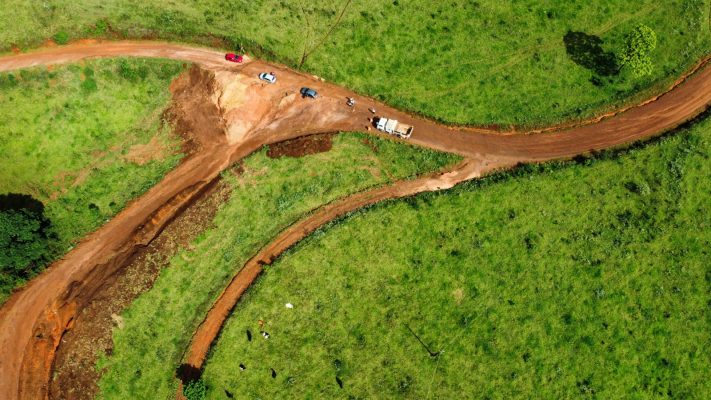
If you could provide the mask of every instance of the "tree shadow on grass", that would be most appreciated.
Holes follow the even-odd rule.
[[[184,363],[180,365],[176,371],[176,376],[180,379],[184,386],[186,386],[190,383],[199,380],[201,377],[202,371],[194,366],[193,365]]]
[[[11,210],[16,211],[25,210],[33,214],[40,215],[44,215],[44,205],[40,201],[35,199],[31,195],[12,193],[8,193],[6,194],[0,194],[0,211],[4,211]]]
[[[607,52],[602,48],[603,40],[597,36],[587,34],[583,32],[576,32],[570,31],[565,35],[563,40],[565,44],[567,53],[573,62],[583,67],[592,71],[599,76],[611,76],[619,74],[620,69],[615,54],[611,52]]]

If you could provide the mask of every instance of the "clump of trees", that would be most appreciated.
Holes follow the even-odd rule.
[[[198,379],[188,383],[184,388],[183,391],[184,396],[189,400],[202,400],[206,398],[207,392],[207,387],[202,379]]]
[[[50,225],[49,221],[44,215],[44,208],[42,203],[26,195],[6,194],[0,196],[0,299],[12,290],[21,282],[31,277],[50,261],[52,253],[50,242],[52,237],[48,229]]]
[[[620,55],[619,60],[621,66],[629,68],[636,77],[641,77],[651,74],[653,68],[653,64],[650,56],[652,51],[656,48],[657,40],[655,32],[649,27],[643,24],[637,26],[626,36],[624,46]]]

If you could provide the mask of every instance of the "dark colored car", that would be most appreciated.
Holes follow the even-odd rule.
[[[318,93],[314,90],[310,88],[306,87],[302,87],[300,91],[301,94],[303,98],[308,97],[314,99],[318,97]]]
[[[243,61],[243,56],[232,53],[229,53],[225,55],[225,59],[228,61],[234,62],[237,63],[242,63]]]

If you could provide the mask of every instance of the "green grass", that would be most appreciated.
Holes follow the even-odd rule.
[[[585,117],[660,91],[709,50],[708,0],[633,1],[535,0],[504,2],[497,0],[461,1],[399,0],[395,1],[363,0],[351,2],[338,26],[328,35],[347,1],[262,0],[246,1],[208,0],[197,2],[153,1],[150,5],[134,0],[43,1],[9,0],[0,12],[0,21],[5,28],[0,34],[0,47],[8,50],[13,43],[32,48],[51,36],[58,40],[91,36],[118,38],[160,38],[245,48],[261,57],[299,66],[305,51],[309,54],[302,68],[397,106],[452,123],[538,125]],[[567,53],[564,39],[569,31],[589,35],[591,50],[599,38],[599,48],[588,54],[596,60],[595,52],[620,52],[624,36],[641,22],[657,32],[658,45],[652,56],[655,65],[652,75],[636,80],[625,71],[619,75],[575,64]],[[591,64],[605,64],[603,56]]]
[[[123,314],[125,328],[113,331],[114,348],[111,356],[99,361],[99,368],[106,369],[99,383],[101,398],[113,399],[140,398],[173,398],[177,385],[175,372],[191,336],[213,302],[239,268],[282,230],[317,207],[353,192],[427,171],[437,170],[458,160],[457,156],[439,153],[361,134],[336,135],[332,151],[301,158],[268,159],[265,148],[243,161],[244,173],[236,176],[231,170],[222,175],[233,193],[216,215],[212,228],[202,233],[190,246],[177,254],[149,291],[137,299]],[[377,153],[362,141],[367,137],[377,148]]]
[[[3,161],[0,171],[0,194],[11,193],[28,194],[45,204],[45,214],[51,221],[49,232],[53,242],[47,250],[51,257],[60,256],[82,237],[102,224],[122,209],[128,201],[136,197],[159,181],[180,159],[179,140],[161,120],[161,115],[170,100],[168,85],[182,68],[180,63],[154,60],[117,60],[95,61],[53,69],[35,68],[0,74],[0,157]],[[141,161],[129,158],[132,146],[151,143],[152,138],[160,155],[154,159]],[[31,277],[4,277],[0,289],[0,301],[15,287]]]
[[[481,399],[654,398],[705,399],[711,391],[708,373],[711,368],[711,280],[711,120],[707,119],[693,128],[623,155],[583,163],[549,164],[462,185],[444,193],[423,195],[375,206],[317,232],[273,264],[243,298],[228,321],[202,375],[209,389],[208,399],[224,399],[225,389],[238,398],[342,398]],[[257,332],[260,318],[271,337],[248,342],[244,331]],[[445,351],[433,359],[406,327],[410,327],[434,351]],[[273,380],[270,368],[278,372]]]

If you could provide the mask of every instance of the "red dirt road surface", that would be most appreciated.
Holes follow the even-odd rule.
[[[199,369],[202,365],[213,341],[217,336],[225,320],[241,296],[262,271],[263,265],[268,265],[286,250],[325,224],[350,212],[385,200],[409,196],[422,192],[448,189],[461,182],[479,177],[483,174],[498,167],[490,164],[486,169],[476,162],[465,160],[447,172],[442,172],[412,180],[402,180],[386,186],[358,193],[336,201],[319,209],[315,213],[291,226],[281,233],[255,256],[248,261],[236,275],[215,303],[193,337],[185,362]]]
[[[176,59],[199,64],[173,84],[174,109],[191,140],[198,144],[197,149],[159,183],[108,223],[90,235],[69,253],[9,299],[0,310],[0,392],[5,398],[37,399],[46,398],[53,356],[62,334],[70,328],[75,317],[108,279],[117,272],[136,249],[147,244],[226,167],[264,145],[310,134],[338,131],[371,131],[368,108],[375,108],[380,115],[397,119],[416,126],[411,143],[464,155],[469,160],[446,177],[432,177],[405,183],[370,192],[374,200],[403,196],[473,178],[494,167],[507,167],[522,162],[567,158],[590,151],[619,146],[658,135],[691,119],[705,110],[711,101],[711,69],[700,63],[697,71],[658,99],[593,123],[542,134],[505,134],[476,128],[452,128],[412,116],[309,75],[292,71],[283,66],[248,60],[241,66],[224,61],[223,54],[215,51],[165,43],[147,42],[108,42],[71,45],[0,58],[0,71],[36,66],[70,62],[92,57],[135,56]],[[356,195],[324,209],[282,234],[261,256],[272,256],[298,236],[306,234],[322,223],[354,207],[371,204],[370,199]],[[204,324],[209,331],[190,354],[195,354],[195,360],[204,357],[204,346],[222,322],[225,307],[219,304],[212,310],[218,318],[208,318]],[[224,293],[225,305],[233,304],[244,289],[236,283]],[[297,92],[301,86],[313,87],[321,94],[318,100],[301,99]],[[272,70],[279,77],[276,85],[270,85],[257,80],[256,74]],[[356,98],[354,109],[345,105],[346,96]]]

